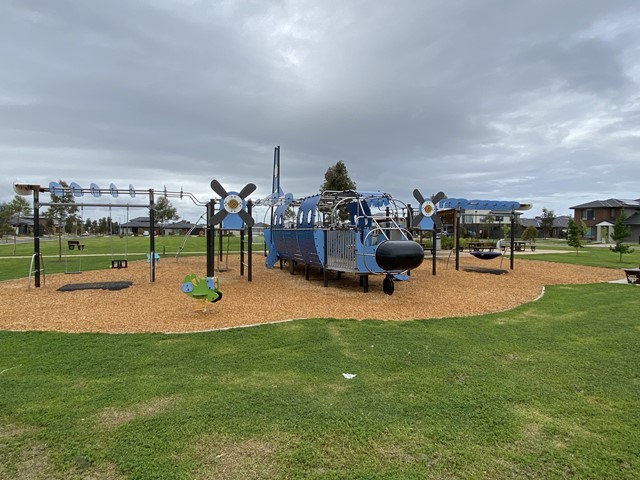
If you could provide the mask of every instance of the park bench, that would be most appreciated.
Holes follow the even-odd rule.
[[[627,282],[631,284],[640,284],[640,267],[638,268],[628,269],[624,269],[625,275],[626,273]]]
[[[73,249],[77,248],[77,250],[83,250],[85,246],[85,245],[80,243],[80,241],[76,240],[69,240],[67,241],[68,245],[68,249],[71,250],[75,250]]]

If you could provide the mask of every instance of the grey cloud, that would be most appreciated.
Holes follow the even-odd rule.
[[[298,195],[316,193],[326,168],[343,159],[360,188],[384,189],[409,201],[412,188],[435,192],[441,189],[454,196],[524,198],[565,213],[574,195],[640,197],[628,173],[637,173],[637,71],[639,35],[627,19],[640,16],[640,7],[633,1],[402,1],[393,3],[347,2],[260,2],[186,3],[169,0],[94,2],[7,1],[0,6],[0,146],[4,178],[0,186],[0,199],[11,198],[10,183],[15,177],[88,181],[95,179],[150,186],[185,185],[207,198],[211,177],[238,189],[251,180],[260,186],[256,196],[268,194],[273,146],[282,145],[283,186]],[[624,165],[625,172],[602,165]],[[577,170],[594,173],[579,176]]]

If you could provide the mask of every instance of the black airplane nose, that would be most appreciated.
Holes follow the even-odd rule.
[[[415,242],[406,240],[402,241],[387,240],[381,243],[376,250],[376,262],[380,268],[386,271],[402,271],[414,269],[421,265],[424,259],[424,251],[422,246]]]

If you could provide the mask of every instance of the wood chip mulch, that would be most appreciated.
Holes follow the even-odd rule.
[[[382,276],[370,276],[368,293],[363,293],[356,275],[345,274],[338,280],[333,273],[328,288],[323,288],[321,272],[312,269],[310,280],[306,282],[302,267],[292,276],[287,269],[265,269],[263,255],[254,255],[251,283],[239,274],[239,258],[231,255],[228,260],[229,271],[218,273],[223,300],[207,304],[207,312],[202,312],[200,303],[184,294],[180,289],[184,276],[191,273],[206,274],[205,257],[164,258],[158,263],[155,283],[149,283],[149,269],[146,261],[130,262],[127,269],[113,269],[85,272],[75,275],[47,275],[42,288],[27,288],[27,278],[0,282],[0,330],[128,333],[151,332],[191,332],[266,323],[299,318],[319,318],[405,320],[468,316],[507,310],[540,297],[545,285],[598,283],[624,278],[623,271],[546,262],[516,259],[515,268],[502,275],[462,271],[464,267],[484,267],[509,269],[508,258],[500,266],[500,259],[484,261],[468,257],[461,258],[461,268],[457,272],[452,264],[439,259],[436,277],[432,275],[430,257],[412,273],[409,282],[395,282],[395,292],[391,297],[382,292]],[[61,286],[73,283],[110,282],[131,281],[133,286],[119,291],[98,290],[58,291]]]

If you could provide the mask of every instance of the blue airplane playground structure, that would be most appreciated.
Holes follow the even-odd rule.
[[[394,292],[394,280],[409,280],[408,272],[420,266],[424,258],[423,248],[414,241],[401,213],[406,206],[385,192],[339,191],[326,191],[319,194],[297,199],[290,194],[283,195],[279,185],[279,146],[274,156],[273,211],[270,228],[265,229],[265,242],[268,248],[266,267],[271,268],[278,262],[289,261],[291,273],[295,273],[295,264],[299,263],[305,265],[305,278],[309,278],[309,267],[319,267],[323,273],[324,287],[328,286],[328,273],[332,271],[339,273],[352,273],[360,276],[361,287],[368,292],[368,275],[384,275],[383,292],[390,295]]]

